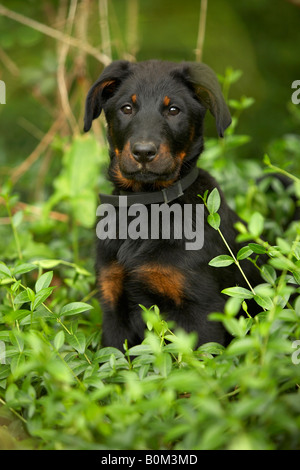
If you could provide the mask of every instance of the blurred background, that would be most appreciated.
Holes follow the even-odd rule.
[[[88,88],[102,70],[103,64],[86,49],[80,48],[80,43],[88,44],[110,59],[126,58],[140,60],[153,58],[177,61],[195,60],[200,16],[200,0],[162,0],[80,0],[73,2],[62,0],[27,1],[7,0],[0,4],[22,16],[10,19],[5,11],[0,16],[0,79],[6,83],[6,105],[0,105],[0,166],[13,167],[21,163],[33,150],[63,109],[67,115],[70,130],[61,123],[59,132],[81,131],[84,100]],[[240,156],[261,159],[263,153],[269,150],[270,143],[288,134],[295,134],[286,142],[277,142],[273,150],[276,163],[285,163],[290,151],[297,150],[294,156],[299,158],[299,108],[291,103],[291,83],[300,77],[300,14],[299,1],[273,0],[249,0],[241,1],[208,0],[207,5],[205,35],[202,59],[219,74],[224,74],[226,67],[242,71],[242,75],[230,92],[230,98],[246,95],[254,98],[255,102],[240,122],[240,132],[248,134],[252,142],[240,150]],[[53,32],[76,38],[79,48],[52,37]],[[279,152],[284,144],[286,152],[281,162]],[[44,25],[46,31],[38,31],[36,27]],[[215,132],[208,122],[208,132]],[[59,90],[59,79],[64,82]],[[28,24],[29,19],[39,23]]]
[[[6,104],[0,104],[0,186],[9,185],[17,195],[18,205],[14,210],[29,212],[41,225],[30,226],[30,232],[51,233],[45,223],[48,214],[48,223],[68,222],[68,215],[85,227],[93,226],[96,202],[95,194],[108,188],[105,177],[105,170],[108,160],[105,138],[103,117],[93,125],[93,132],[84,136],[82,132],[85,96],[89,88],[110,60],[122,58],[139,61],[153,58],[177,61],[201,60],[211,66],[218,75],[234,118],[234,124],[228,131],[225,146],[217,141],[213,119],[208,115],[206,121],[206,150],[199,163],[213,172],[230,195],[245,190],[245,179],[256,178],[263,170],[263,157],[266,152],[275,164],[299,176],[300,164],[300,105],[292,104],[292,82],[300,79],[300,0],[186,0],[43,0],[4,0],[0,5],[0,79],[6,83]],[[242,185],[238,169],[244,172]],[[4,225],[7,213],[0,213]]]

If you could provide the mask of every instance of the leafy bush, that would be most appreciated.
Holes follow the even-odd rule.
[[[47,201],[38,206],[23,205],[9,181],[2,187],[0,238],[2,261],[0,265],[0,421],[0,444],[4,448],[76,449],[168,449],[174,450],[201,449],[298,449],[300,441],[300,366],[300,302],[299,293],[300,273],[300,223],[292,223],[286,232],[273,214],[278,212],[286,215],[294,209],[294,200],[299,198],[299,180],[291,175],[292,186],[287,190],[276,180],[266,178],[257,185],[253,180],[262,174],[259,163],[251,162],[236,163],[234,150],[248,141],[248,137],[235,135],[239,113],[252,102],[244,97],[240,102],[230,103],[236,111],[232,129],[224,143],[209,139],[200,164],[222,178],[227,197],[248,223],[239,225],[240,237],[247,245],[236,255],[228,251],[224,237],[224,254],[210,261],[216,270],[233,263],[240,269],[240,260],[247,258],[261,270],[262,284],[244,289],[234,286],[224,291],[228,296],[225,311],[211,314],[211,321],[220,321],[234,338],[227,348],[215,343],[208,343],[194,351],[195,337],[166,324],[155,305],[149,310],[141,307],[146,329],[146,337],[142,344],[129,349],[124,344],[124,353],[113,348],[101,348],[101,310],[94,296],[96,291],[93,270],[93,215],[97,203],[96,188],[99,183],[97,175],[102,174],[106,151],[99,146],[93,137],[76,137],[68,142],[55,142],[65,153],[59,174],[53,178],[54,183]],[[219,196],[216,190],[209,194],[201,195],[209,211],[209,223],[219,231]],[[247,303],[252,297],[261,306],[261,313],[253,318]],[[264,254],[269,259],[262,267],[258,267],[257,258]],[[238,77],[228,73],[223,82],[227,86]],[[266,242],[261,238],[266,229],[269,235]],[[245,315],[237,316],[242,305]],[[265,163],[271,168],[271,162],[266,156]],[[266,191],[268,186],[273,185],[273,192]],[[101,175],[101,186],[107,184]]]

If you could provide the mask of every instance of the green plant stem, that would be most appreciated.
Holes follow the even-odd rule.
[[[77,382],[81,388],[85,391],[86,391],[86,387],[80,380],[77,376],[72,369],[64,359],[62,355],[60,353],[51,343],[45,336],[45,333],[43,336],[43,339],[48,345],[51,349],[55,351],[59,358],[61,360],[71,373],[71,374]]]
[[[11,209],[7,200],[6,201],[6,206],[9,217],[11,224],[12,229],[15,242],[18,254],[19,259],[22,260],[23,260],[23,256],[22,254],[21,247],[17,231],[13,221],[13,218],[12,214]]]
[[[67,327],[63,324],[61,320],[57,317],[56,319],[59,324],[63,327],[70,336],[73,336],[73,333],[69,331]],[[90,366],[91,364],[91,363],[89,359],[86,354],[87,353],[83,353],[83,354],[85,358],[89,364]],[[50,311],[49,308],[48,310]]]
[[[61,322],[60,318],[57,317],[56,319],[59,324],[63,327],[70,336],[72,336],[72,334],[65,325]]]
[[[26,419],[21,416],[17,411],[7,405],[7,404],[4,400],[0,398],[0,403],[4,406],[6,407],[17,417],[25,424],[27,424],[27,423]]]
[[[221,238],[228,250],[234,261],[234,262],[240,271],[242,275],[250,289],[253,295],[257,295],[256,294],[250,283],[241,266],[239,262],[235,256],[225,238],[220,229],[220,228],[215,229],[217,230]],[[204,204],[210,214],[206,200],[206,197],[204,197],[200,196],[204,203]]]
[[[75,264],[78,264],[79,260],[79,253],[78,234],[78,227],[76,222],[75,219],[72,228],[72,238],[73,254],[75,262]]]
[[[300,183],[300,179],[294,175],[276,166],[271,163],[268,156],[265,156],[264,163],[270,168],[276,172],[284,175],[291,179],[297,183]]]
[[[230,247],[222,233],[220,229],[218,228],[217,230],[221,237],[230,254],[234,260],[234,262],[237,266],[245,280],[250,289],[254,296],[256,294],[240,265],[239,261],[236,258]]]

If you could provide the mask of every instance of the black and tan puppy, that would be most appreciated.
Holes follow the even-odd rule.
[[[216,182],[207,172],[197,168],[197,160],[203,149],[203,121],[208,108],[215,118],[218,135],[223,138],[225,129],[231,124],[231,118],[215,74],[209,67],[203,64],[150,61],[135,63],[115,61],[105,69],[87,95],[84,131],[91,129],[92,120],[98,117],[103,109],[107,120],[110,155],[109,177],[115,188],[114,195],[127,195],[129,201],[145,204],[149,212],[148,226],[152,225],[150,206],[155,203],[172,205],[177,204],[184,209],[189,203],[194,209],[203,201],[197,196],[218,187],[222,200],[219,212],[221,218],[221,229],[235,254],[240,247],[235,241],[237,234],[233,226],[239,218],[228,206]],[[128,237],[124,239],[117,235],[115,239],[98,240],[97,253],[97,277],[103,313],[103,345],[121,348],[126,338],[130,347],[143,340],[145,326],[141,316],[140,304],[149,307],[157,304],[162,314],[187,331],[197,331],[199,344],[210,341],[226,344],[228,337],[221,324],[209,321],[207,317],[210,312],[222,311],[226,298],[221,292],[226,287],[238,285],[244,286],[244,281],[235,265],[220,269],[208,266],[209,260],[227,251],[218,233],[207,224],[205,216],[203,223],[204,245],[198,250],[186,250],[186,235],[182,228],[181,237],[136,239]],[[245,261],[244,269],[254,286],[259,282],[258,272],[250,262]],[[110,199],[118,214],[117,197]]]

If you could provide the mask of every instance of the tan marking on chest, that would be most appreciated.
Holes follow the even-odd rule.
[[[135,269],[135,274],[137,274],[139,279],[143,282],[153,291],[163,296],[165,296],[173,300],[178,307],[182,303],[184,296],[184,292],[185,278],[182,272],[173,266],[165,266],[154,263],[143,265]]]
[[[123,289],[124,275],[125,275],[123,267],[115,261],[110,264],[102,269],[98,278],[98,283],[100,290],[102,299],[113,308],[117,303],[122,293]]]

